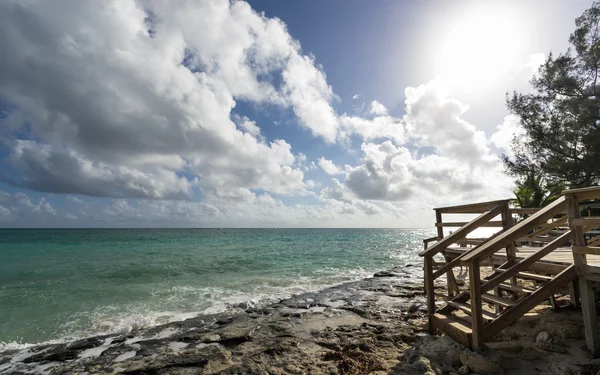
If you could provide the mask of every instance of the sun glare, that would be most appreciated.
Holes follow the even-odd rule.
[[[441,50],[440,69],[443,78],[453,85],[466,89],[477,89],[492,85],[508,73],[514,65],[519,49],[519,38],[512,21],[506,12],[496,9],[484,9],[470,11],[463,19],[458,22],[443,41],[443,46]]]

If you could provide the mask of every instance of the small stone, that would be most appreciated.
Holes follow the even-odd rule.
[[[463,375],[468,375],[470,372],[470,368],[466,365],[462,365],[458,370],[458,374]]]
[[[210,335],[203,336],[201,340],[204,343],[211,343],[220,341],[221,338],[220,335],[216,334],[208,334]]]
[[[290,373],[294,374],[298,374],[302,373],[302,370],[301,370],[296,366],[292,364],[287,364],[284,369]]]
[[[462,364],[467,366],[474,372],[485,374],[491,374],[499,370],[499,360],[496,356],[489,354],[482,354],[468,350],[466,350],[460,353],[460,359]]]
[[[536,345],[539,349],[546,350],[550,350],[553,346],[553,344],[549,334],[545,331],[542,331],[537,335],[536,340]]]

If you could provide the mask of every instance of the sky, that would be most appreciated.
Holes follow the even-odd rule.
[[[499,156],[510,153],[511,138],[524,136],[519,123],[506,109],[505,93],[530,91],[529,81],[550,52],[565,53],[575,20],[592,2],[580,0],[519,1],[300,1],[126,1],[5,0],[0,6],[0,227],[399,227],[406,228],[433,227],[433,207],[513,197],[513,180],[505,174]]]

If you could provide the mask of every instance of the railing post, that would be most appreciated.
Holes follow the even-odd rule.
[[[579,291],[581,299],[582,312],[585,328],[586,345],[588,349],[595,357],[600,355],[600,336],[599,336],[595,302],[595,294],[584,274],[582,274],[582,270],[587,263],[586,255],[573,252],[573,257],[575,266],[579,279]],[[583,230],[582,226],[571,226],[571,219],[576,219],[581,218],[581,214],[578,201],[573,194],[566,194],[568,205],[568,209],[569,227],[573,234],[572,246],[585,246],[585,242]]]
[[[478,260],[474,260],[470,265],[469,274],[471,308],[472,330],[472,346],[474,350],[480,351],[484,349],[483,334],[483,324],[482,309],[481,288],[480,265]]]
[[[435,312],[435,295],[434,291],[433,268],[433,256],[429,255],[425,255],[424,264],[424,273],[425,289],[427,301],[428,327],[431,334],[435,334],[435,329],[433,325],[433,316]]]
[[[451,297],[455,295],[455,291],[458,294],[459,291],[457,282],[452,269],[451,269],[446,273],[447,283],[447,287],[448,297]],[[436,225],[437,231],[438,241],[444,237],[443,230],[443,226]],[[442,218],[442,214],[439,210],[435,210],[436,216],[436,224],[440,224],[443,222]],[[444,259],[447,264],[452,260],[448,256],[444,255]]]

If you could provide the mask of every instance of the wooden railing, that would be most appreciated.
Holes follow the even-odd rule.
[[[442,254],[444,260],[440,262],[436,261],[434,257],[443,252],[451,245],[463,241],[467,241],[466,237],[475,230],[481,227],[491,225],[508,227],[513,224],[509,219],[509,200],[500,200],[466,205],[436,208],[436,227],[438,232],[437,243],[430,248],[427,243],[432,242],[431,238],[424,241],[424,251],[419,254],[424,258],[425,289],[427,297],[427,301],[430,330],[433,330],[432,317],[436,309],[434,288],[436,279],[446,274],[447,297],[451,297],[460,292],[457,284],[453,269],[461,266],[461,258],[468,253],[453,258]],[[455,222],[443,222],[443,214],[481,214],[469,222],[462,223],[459,229],[444,238],[443,226],[454,226]],[[474,242],[473,250],[479,247],[488,239],[483,239],[481,243]],[[491,221],[498,216],[502,217],[503,221]]]
[[[424,257],[425,288],[428,298],[430,329],[433,315],[436,311],[434,289],[435,280],[446,273],[448,298],[459,293],[453,269],[466,266],[468,270],[469,289],[464,291],[470,298],[471,341],[473,348],[483,349],[483,343],[503,328],[541,302],[553,288],[570,283],[575,277],[579,277],[579,290],[585,325],[586,329],[586,345],[596,355],[600,354],[600,339],[598,335],[594,296],[589,282],[600,282],[600,268],[587,265],[586,255],[600,255],[600,236],[594,237],[586,244],[585,233],[600,226],[600,218],[581,217],[579,202],[583,200],[600,199],[600,187],[566,190],[560,198],[542,209],[528,209],[510,208],[508,200],[494,201],[468,205],[438,208],[436,212],[437,243],[431,247],[432,237],[424,243],[424,250],[420,255]],[[573,264],[556,272],[551,280],[542,287],[516,303],[505,313],[490,321],[489,314],[483,310],[482,294],[493,290],[500,296],[497,287],[506,283],[516,286],[516,276],[528,270],[548,254],[569,243],[572,249]],[[505,252],[505,263],[495,267],[492,274],[484,281],[481,276],[480,269],[482,265],[496,265],[490,259],[496,257],[501,250]],[[468,235],[478,228],[497,225],[502,229],[490,238],[468,239]],[[442,222],[442,214],[480,214],[470,222]],[[528,257],[516,259],[516,243],[541,247]],[[452,244],[459,244],[464,252],[453,258],[447,256],[446,252]],[[512,216],[517,214],[530,215],[516,225]],[[444,237],[443,227],[460,227],[456,231]],[[570,289],[573,298],[575,288]],[[499,216],[502,220],[492,220]],[[484,325],[484,313],[487,318]]]

